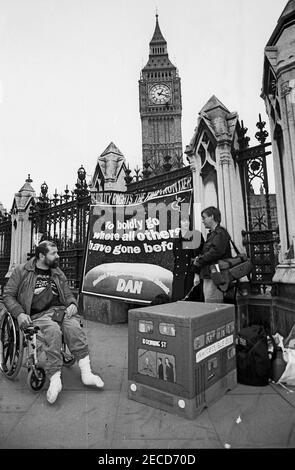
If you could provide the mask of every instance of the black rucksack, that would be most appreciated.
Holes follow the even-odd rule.
[[[257,386],[267,386],[272,375],[272,354],[269,349],[268,345],[268,341],[274,341],[271,335],[268,336],[265,328],[261,325],[253,325],[241,329],[237,335],[236,340],[237,377],[237,381],[242,384]]]

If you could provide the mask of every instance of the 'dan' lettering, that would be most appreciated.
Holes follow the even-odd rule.
[[[116,290],[120,292],[129,292],[135,294],[139,294],[141,293],[143,281],[136,281],[128,280],[127,283],[124,279],[120,278],[118,281],[117,285]]]

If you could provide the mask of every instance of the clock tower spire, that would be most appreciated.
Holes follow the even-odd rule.
[[[165,172],[163,166],[168,157],[169,162],[173,169],[183,166],[182,151],[181,119],[182,109],[180,80],[177,69],[171,62],[168,55],[167,47],[167,43],[162,33],[159,24],[158,15],[156,12],[156,23],[154,33],[149,45],[149,58],[146,66],[142,69],[139,84],[140,115],[142,126],[142,153],[143,163],[144,165],[147,161],[150,165],[151,176]]]

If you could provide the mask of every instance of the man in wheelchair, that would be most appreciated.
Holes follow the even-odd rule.
[[[44,338],[44,348],[46,355],[46,370],[50,383],[47,393],[47,401],[53,405],[62,389],[61,370],[63,362],[62,353],[62,335],[67,346],[76,359],[80,368],[82,382],[86,385],[93,385],[101,389],[105,385],[100,377],[91,372],[88,346],[85,333],[81,327],[78,315],[77,302],[67,283],[66,277],[58,266],[59,258],[57,247],[53,242],[43,241],[36,247],[35,257],[26,263],[16,266],[12,273],[10,278],[5,287],[3,296],[5,306],[12,316],[16,318],[20,329],[24,330],[30,325],[38,326]]]

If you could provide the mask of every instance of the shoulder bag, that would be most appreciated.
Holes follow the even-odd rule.
[[[225,258],[220,260],[216,263],[210,266],[210,276],[214,283],[222,292],[226,292],[232,284],[233,282],[238,280],[245,276],[248,276],[251,272],[252,268],[252,264],[250,260],[246,254],[240,253],[233,241],[230,239],[231,244],[236,252],[237,256],[232,258]]]

